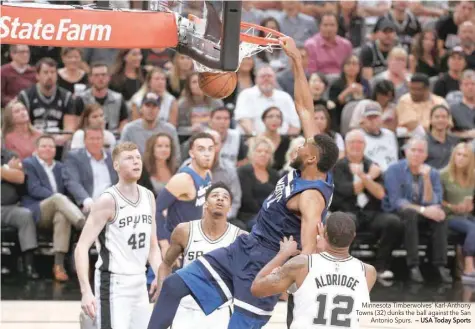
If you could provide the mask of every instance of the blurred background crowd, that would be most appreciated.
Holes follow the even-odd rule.
[[[263,52],[243,60],[237,72],[238,84],[233,94],[224,100],[208,98],[200,89],[193,61],[188,57],[167,49],[114,49],[35,47],[1,44],[2,168],[1,223],[3,229],[15,228],[28,277],[37,278],[33,258],[40,230],[53,232],[55,262],[53,274],[57,281],[68,281],[63,259],[70,251],[71,233],[80,230],[94,199],[118,180],[112,166],[110,151],[118,141],[131,141],[138,145],[144,159],[144,173],[140,183],[157,194],[188,157],[188,138],[197,132],[211,132],[215,138],[216,156],[212,170],[214,181],[222,180],[231,187],[234,197],[229,220],[247,230],[252,229],[253,219],[281,176],[290,170],[290,159],[304,140],[293,102],[293,75],[284,51]],[[420,272],[418,248],[420,235],[427,234],[432,245],[431,260],[442,281],[451,283],[452,277],[446,268],[449,234],[456,233],[462,278],[475,281],[475,224],[473,201],[475,186],[475,3],[470,1],[361,1],[243,1],[242,20],[275,29],[295,39],[301,52],[315,106],[314,124],[334,139],[340,150],[340,159],[334,170],[335,190],[331,209],[352,213],[359,231],[369,233],[378,243],[375,262],[380,279],[392,279],[391,263],[392,251],[404,245],[410,279],[417,282],[425,280]],[[142,9],[148,6],[146,1],[96,1],[97,5]],[[186,14],[202,10],[202,1],[181,2]],[[68,4],[88,4],[94,1],[67,1]],[[41,3],[67,3],[63,1],[35,1]]]

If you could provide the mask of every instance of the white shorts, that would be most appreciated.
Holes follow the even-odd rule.
[[[97,310],[97,314],[94,322],[96,329],[147,329],[151,314],[147,289],[145,273],[138,275],[119,275],[95,270],[95,293]]]
[[[180,305],[177,310],[174,320],[170,329],[227,329],[230,319],[231,314],[231,310],[230,306],[215,310],[214,312],[207,316],[205,314],[201,309],[194,309],[186,308]]]

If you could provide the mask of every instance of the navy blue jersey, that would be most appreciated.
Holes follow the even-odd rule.
[[[287,202],[294,196],[306,190],[313,189],[318,190],[322,195],[327,205],[321,215],[322,221],[326,216],[328,207],[330,206],[333,193],[333,182],[331,174],[328,174],[326,181],[322,180],[305,180],[300,177],[300,171],[293,170],[281,178],[278,182],[273,193],[265,200],[257,217],[257,223],[253,226],[252,234],[257,235],[265,246],[275,250],[279,250],[280,244],[284,236],[288,237],[292,235],[301,249],[301,224],[300,217],[287,208]]]
[[[195,199],[187,201],[177,200],[168,208],[166,224],[168,230],[172,232],[177,225],[181,223],[199,219],[202,218],[202,208],[205,201],[205,195],[207,190],[211,185],[211,178],[208,172],[204,179],[199,175],[189,166],[184,166],[177,172],[181,173],[183,172],[188,174],[192,177],[196,191]]]

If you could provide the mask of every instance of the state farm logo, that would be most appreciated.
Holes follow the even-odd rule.
[[[0,19],[0,38],[4,38],[8,37],[13,39],[24,40],[55,40],[78,41],[109,41],[111,36],[112,30],[111,25],[91,24],[73,24],[71,19],[59,19],[58,24],[44,24],[41,19],[37,19],[35,23],[27,22],[21,22],[19,17],[2,16]]]

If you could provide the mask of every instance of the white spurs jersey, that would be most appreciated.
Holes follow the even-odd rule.
[[[112,186],[103,192],[111,195],[115,201],[115,218],[107,223],[96,241],[96,247],[98,251],[98,259],[96,263],[96,269],[101,271],[124,275],[144,274],[146,270],[146,264],[148,259],[150,247],[151,233],[155,234],[152,230],[152,205],[155,201],[152,192],[137,184],[139,196],[135,203],[123,196],[116,186]]]
[[[228,223],[228,226],[224,234],[216,240],[210,240],[204,233],[202,229],[202,220],[189,221],[190,225],[190,229],[188,242],[183,254],[183,267],[184,267],[198,258],[209,252],[222,247],[226,247],[233,243],[238,235],[240,230],[238,227]],[[200,308],[191,296],[187,296],[181,299],[180,306],[196,310],[200,310]],[[221,308],[228,306],[226,302]]]
[[[363,302],[370,302],[369,291],[367,285],[364,265],[361,261],[350,256],[344,259],[338,259],[328,253],[324,253],[309,255],[309,272],[302,284],[293,295],[293,319],[290,328],[295,329],[342,328],[359,328],[357,311],[361,311]]]

